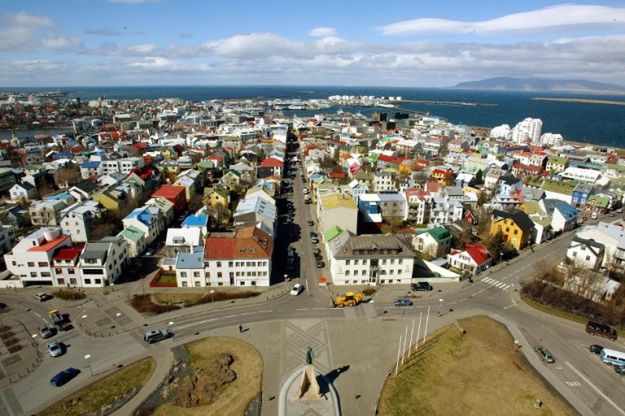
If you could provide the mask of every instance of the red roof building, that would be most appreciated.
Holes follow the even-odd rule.
[[[167,184],[162,186],[152,194],[152,198],[162,197],[168,200],[174,204],[174,210],[178,212],[182,211],[186,206],[187,200],[186,202],[185,190],[185,186],[176,186]]]

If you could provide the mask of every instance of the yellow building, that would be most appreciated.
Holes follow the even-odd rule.
[[[517,210],[509,212],[498,210],[494,210],[489,233],[490,237],[495,237],[501,231],[504,241],[518,250],[522,249],[528,245],[532,238],[532,234],[534,229],[534,224],[527,214],[521,210]]]
[[[218,186],[213,187],[208,187],[204,189],[204,203],[212,208],[216,208],[220,206],[226,208],[229,206],[229,191],[225,188]]]

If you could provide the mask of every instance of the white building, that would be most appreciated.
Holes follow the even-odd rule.
[[[561,134],[553,133],[545,133],[541,135],[540,141],[540,145],[545,146],[551,147],[555,147],[560,146],[563,142],[563,138]]]
[[[61,211],[61,226],[63,234],[71,236],[73,242],[84,242],[88,241],[91,233],[91,229],[97,217],[99,217],[101,213],[98,202],[92,201],[85,201],[81,203],[77,203],[66,208]]]
[[[543,122],[539,119],[527,118],[522,121],[518,123],[512,130],[512,141],[517,144],[523,144],[530,141],[535,144],[539,144],[541,136]]]
[[[368,284],[372,285],[385,284],[410,284],[412,278],[415,254],[406,241],[394,235],[367,235],[355,236],[348,231],[344,231],[327,243],[326,248],[329,266],[334,285]]]
[[[559,175],[565,178],[587,182],[597,182],[601,177],[601,172],[597,170],[581,168],[579,167],[573,167],[569,166]]]
[[[79,262],[80,270],[81,286],[88,287],[101,287],[115,283],[116,279],[120,276],[127,261],[128,255],[128,248],[126,242],[122,237],[106,237],[97,242],[87,243],[81,253]]]
[[[29,183],[25,182],[20,184],[15,184],[9,191],[10,196],[11,200],[16,201],[29,201],[35,199],[37,196],[37,191],[35,187]]]
[[[53,284],[52,258],[58,249],[71,246],[71,238],[62,234],[60,227],[50,227],[48,228],[42,228],[25,237],[13,247],[11,253],[4,256],[8,271],[19,278],[23,285],[36,284]]]
[[[497,138],[501,139],[510,140],[509,139],[511,135],[511,129],[509,125],[508,124],[504,124],[495,127],[491,129],[490,133],[490,137],[493,138]]]

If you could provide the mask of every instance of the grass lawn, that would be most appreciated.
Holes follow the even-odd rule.
[[[119,370],[104,378],[97,381],[61,400],[38,414],[41,416],[55,416],[59,415],[70,416],[77,416],[89,414],[97,414],[103,408],[113,403],[117,398],[121,398],[124,394],[139,386],[143,385],[150,377],[155,367],[155,362],[153,358],[146,358],[129,365]]]
[[[503,325],[487,317],[479,316],[459,321],[466,332],[463,336],[455,326],[448,326],[436,332],[404,365],[396,377],[393,372],[386,381],[379,399],[379,414],[383,416],[416,415],[458,415],[467,416],[496,415],[501,416],[546,415],[577,415],[565,400],[558,396],[525,359],[522,352],[514,352],[513,338]],[[533,408],[536,398],[543,402],[542,409]]]
[[[153,297],[155,301],[162,304],[175,303],[195,302],[203,296],[204,296],[204,293],[154,293]]]
[[[209,368],[215,357],[222,353],[227,353],[233,356],[234,360],[231,367],[236,373],[236,379],[225,389],[217,400],[207,406],[188,408],[176,406],[171,403],[167,403],[156,409],[154,416],[211,416],[231,415],[242,416],[251,400],[260,393],[261,387],[263,363],[260,355],[256,349],[249,344],[235,338],[225,337],[212,337],[188,344],[187,348],[190,359],[190,365],[195,368]]]

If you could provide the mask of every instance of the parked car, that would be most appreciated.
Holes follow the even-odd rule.
[[[51,337],[55,335],[55,333],[56,333],[54,329],[46,326],[39,328],[39,333],[43,340]]]
[[[600,345],[596,344],[592,344],[591,346],[590,344],[589,350],[590,352],[595,354],[599,354],[603,351],[604,347]]]
[[[412,306],[413,304],[412,300],[404,298],[400,298],[402,299],[396,299],[393,304],[397,307],[401,307]]]
[[[291,295],[296,296],[300,294],[304,290],[304,286],[303,285],[298,283],[294,285],[290,292]]]
[[[7,310],[7,305],[4,303],[0,303],[0,312],[3,312]]]
[[[174,334],[170,331],[165,329],[163,330],[152,330],[145,333],[144,337],[144,341],[145,341],[149,344],[151,344],[171,337]]]
[[[145,256],[152,256],[154,255],[154,251],[151,249],[149,249],[145,251]]]
[[[325,265],[323,261],[318,259],[316,262],[317,269],[318,268],[323,268]]]
[[[47,344],[47,348],[51,357],[58,357],[62,355],[63,355],[64,351],[63,345],[55,341],[49,341]]]
[[[315,255],[319,255],[321,254],[321,250],[317,247],[315,247],[314,249],[313,247],[313,252]]]
[[[80,372],[80,370],[71,367],[56,374],[50,381],[51,385],[58,387],[62,386],[77,376]]]
[[[314,221],[310,220],[307,221],[308,226],[314,226]]]
[[[616,373],[621,375],[625,375],[625,366],[621,366],[615,365],[613,368]]]
[[[319,242],[318,238],[316,237],[311,237],[310,240],[312,244],[318,244]]]
[[[598,219],[598,214],[596,212],[592,212],[591,215],[591,219],[595,220]]]
[[[592,321],[588,321],[586,328],[586,332],[590,334],[604,337],[614,341],[617,339],[617,335],[616,330],[608,325],[606,325],[596,322]]]
[[[433,290],[433,289],[432,285],[428,282],[419,282],[417,283],[412,283],[410,287],[412,291],[429,291]]]
[[[35,299],[40,302],[44,302],[52,298],[52,296],[46,293],[41,292],[34,295]]]
[[[537,353],[541,359],[542,360],[548,363],[554,363],[555,361],[554,357],[548,349],[542,346],[537,346],[535,349]]]

